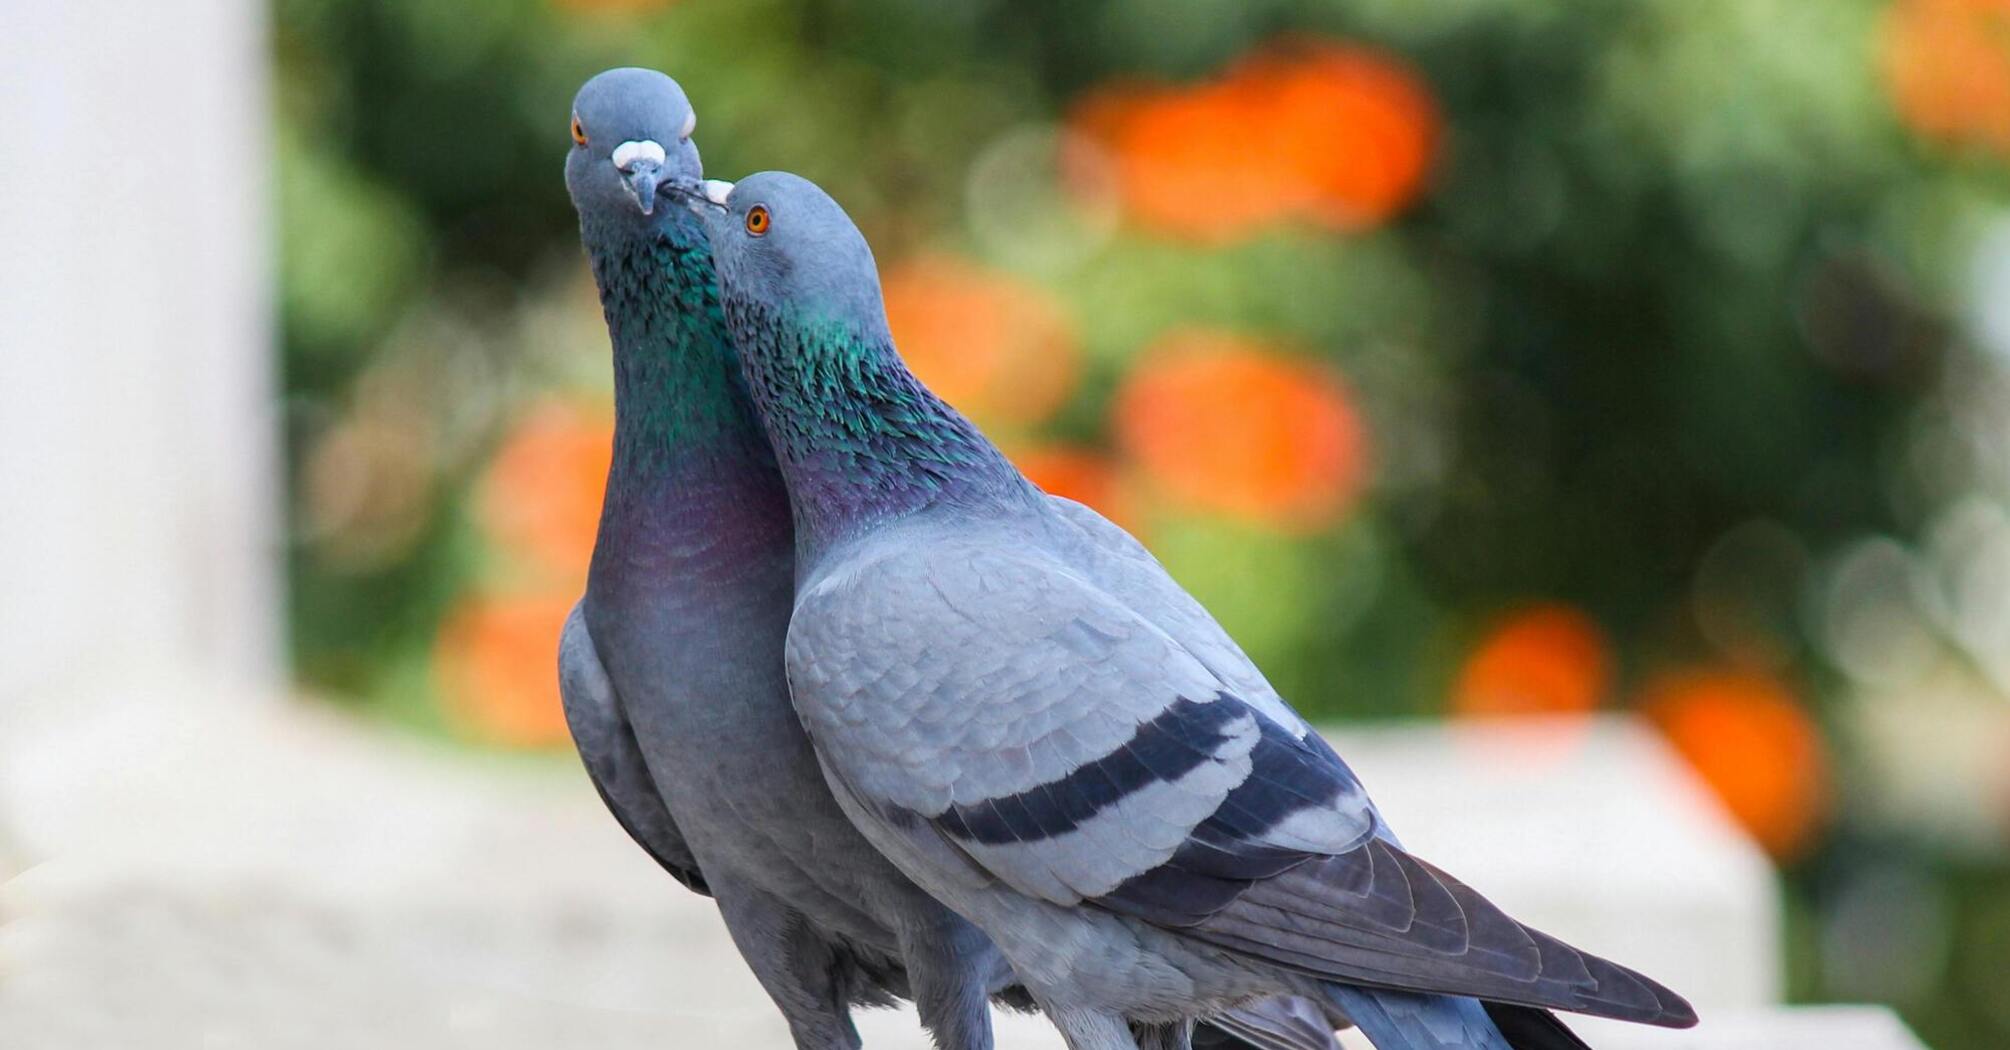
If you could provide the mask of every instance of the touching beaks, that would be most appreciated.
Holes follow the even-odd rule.
[[[724,211],[728,197],[734,187],[733,183],[720,180],[699,180],[694,182],[680,184],[670,187],[671,191],[681,198],[689,210],[704,216],[707,210]]]
[[[613,150],[610,159],[623,178],[625,187],[643,214],[652,216],[667,151],[654,140],[624,141]]]

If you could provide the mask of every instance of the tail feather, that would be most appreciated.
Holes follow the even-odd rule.
[[[1329,997],[1361,1030],[1378,1050],[1523,1050],[1508,1040],[1478,1000],[1464,997],[1400,992],[1332,984],[1324,986]]]
[[[1550,1011],[1527,1007],[1485,1001],[1483,1008],[1514,1050],[1591,1050],[1584,1042]]]

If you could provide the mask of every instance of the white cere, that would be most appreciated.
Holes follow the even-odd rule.
[[[652,140],[624,141],[612,151],[611,158],[614,165],[623,172],[627,172],[640,162],[646,162],[660,167],[666,159],[666,152],[660,144]]]
[[[695,110],[689,110],[679,133],[679,140],[688,139],[694,132],[697,120]]]
[[[727,202],[728,197],[734,188],[734,183],[721,180],[704,180],[702,184],[702,190],[707,200],[716,205],[724,206]]]

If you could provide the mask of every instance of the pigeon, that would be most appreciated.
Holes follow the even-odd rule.
[[[980,931],[918,889],[855,831],[828,791],[787,695],[780,657],[793,593],[792,525],[782,481],[748,404],[719,309],[706,238],[687,210],[662,204],[661,190],[700,177],[694,111],[674,80],[653,70],[617,68],[588,80],[575,99],[566,177],[613,346],[616,416],[613,456],[586,587],[560,637],[560,679],[567,722],[593,782],[628,833],[681,883],[714,897],[732,939],[804,1050],[858,1047],[848,1009],[911,996],[939,1045],[956,1050],[989,1048],[988,996],[1009,984],[1009,968]]]
[[[794,592],[794,532],[784,483],[749,402],[720,308],[707,238],[692,214],[663,200],[701,179],[693,109],[675,81],[654,70],[610,69],[587,82],[574,100],[566,178],[613,346],[616,416],[613,456],[586,588],[562,630],[559,659],[564,716],[591,779],[621,827],[679,883],[714,898],[734,942],[804,1050],[850,1050],[860,1045],[848,1011],[908,997],[942,1050],[987,1050],[992,1044],[987,999],[1030,1007],[1004,958],[981,931],[919,888],[860,834],[833,798],[788,697],[781,656]],[[1222,1020],[1247,1038],[1214,1031],[1224,1046],[1278,1050],[1330,1050],[1332,1026],[1307,1025],[1303,1004],[1258,1004]]]
[[[839,205],[811,181],[767,171],[736,183],[706,182],[685,204],[704,220],[747,387],[787,484],[796,532],[796,592],[784,657],[793,700],[835,795],[862,832],[920,885],[986,930],[1073,1050],[1131,1050],[1186,1046],[1189,1022],[1260,996],[1306,996],[1357,1025],[1380,1050],[1549,1050],[1584,1046],[1550,1011],[1559,1009],[1678,1028],[1696,1021],[1687,1002],[1652,980],[1520,924],[1463,883],[1404,848],[1347,764],[1278,694],[1220,626],[1132,537],[1089,509],[1041,494],[974,425],[917,381],[893,347],[870,246]]]

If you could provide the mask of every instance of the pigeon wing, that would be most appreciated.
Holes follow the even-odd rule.
[[[787,657],[797,705],[827,765],[853,796],[891,826],[946,842],[990,876],[1040,900],[1100,907],[1323,979],[1681,1025],[1693,1019],[1685,1002],[1647,979],[1523,926],[1458,881],[1404,851],[1382,825],[1360,782],[1322,739],[1265,715],[1170,634],[1037,545],[895,534],[805,587],[792,622]]]
[[[559,657],[559,673],[563,707],[569,729],[595,788],[624,831],[679,882],[701,895],[713,895],[682,834],[656,790],[637,741],[595,647],[579,606],[574,607],[563,628]]]
[[[1059,534],[1056,542],[1066,559],[1111,596],[1147,618],[1209,669],[1237,696],[1297,736],[1304,736],[1311,727],[1286,703],[1237,644],[1202,605],[1172,579],[1155,557],[1130,534],[1089,507],[1067,498],[1050,495],[1045,499]]]
[[[1000,880],[1031,896],[1069,905],[1105,892],[1166,860],[1249,772],[1249,756],[1260,735],[1256,712],[1223,693],[1221,681],[1156,628],[1038,552],[1002,553],[996,544],[910,537],[902,530],[812,581],[799,594],[787,644],[788,672],[799,713],[826,764],[859,803],[893,826],[934,828]]]

